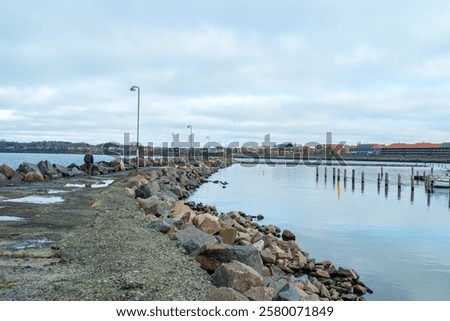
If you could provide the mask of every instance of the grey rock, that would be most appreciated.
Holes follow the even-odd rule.
[[[68,168],[62,165],[58,164],[53,164],[53,166],[57,173],[61,174],[62,177],[67,177],[71,176]]]
[[[35,164],[33,164],[28,162],[24,162],[18,167],[17,171],[26,174],[34,171],[36,172],[40,172],[40,171],[39,167]]]
[[[218,242],[215,237],[204,232],[194,227],[188,227],[180,231],[175,234],[175,238],[180,242],[180,244],[185,250],[187,254],[191,254],[199,250],[199,249],[207,244],[214,244]]]
[[[68,172],[70,174],[68,175],[72,177],[79,176],[84,176],[85,174],[85,173],[76,167],[74,167]]]
[[[291,283],[286,283],[278,292],[274,297],[274,301],[310,301],[310,298],[308,297],[301,296],[300,293],[296,287]]]
[[[171,229],[172,225],[164,220],[158,220],[151,222],[148,226],[149,229],[155,230],[165,234],[166,233]]]
[[[237,261],[245,264],[251,267],[255,270],[262,276],[263,274],[263,264],[258,251],[253,245],[231,245],[222,243],[220,244],[208,244],[199,249],[196,259],[205,269],[213,271],[220,266],[221,263],[227,263],[233,261]]]
[[[39,169],[42,174],[50,177],[54,177],[58,176],[58,174],[54,167],[52,165],[48,160],[44,161],[40,161],[37,165]]]

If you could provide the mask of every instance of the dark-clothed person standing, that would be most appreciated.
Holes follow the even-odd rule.
[[[86,174],[90,176],[93,175],[93,165],[94,159],[92,150],[89,150],[87,154],[85,155],[84,160],[86,168]]]

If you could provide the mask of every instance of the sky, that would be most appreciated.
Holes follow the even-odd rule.
[[[333,142],[344,141],[351,145],[360,143],[450,142],[450,2],[446,0],[373,0],[369,1],[301,0],[164,0],[110,0],[28,1],[17,0],[0,2],[0,140],[24,142],[47,140],[98,143],[124,141],[124,133],[129,133],[132,141],[137,139],[138,92],[129,90],[132,85],[140,87],[139,122],[140,143],[157,145],[172,141],[172,134],[179,134],[180,141],[187,141],[191,126],[196,142],[217,142],[224,146],[232,143],[263,142],[266,135],[275,143],[292,142],[303,145],[313,142],[325,142],[326,132],[333,132]]]

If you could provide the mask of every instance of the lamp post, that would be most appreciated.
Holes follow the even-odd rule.
[[[188,125],[187,128],[190,128],[189,144],[188,158],[190,159],[191,158],[192,142],[192,126],[190,125]]]
[[[136,158],[137,156],[136,165],[136,171],[138,171],[139,165],[139,121],[140,103],[140,88],[137,86],[132,86],[130,89],[130,91],[136,91],[138,92],[137,111],[137,145]]]

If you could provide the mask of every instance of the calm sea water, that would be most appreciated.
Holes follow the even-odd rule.
[[[336,266],[351,267],[357,270],[364,282],[374,290],[374,295],[367,295],[367,300],[450,300],[450,222],[448,189],[437,190],[428,198],[423,184],[418,182],[412,194],[410,183],[411,167],[384,167],[383,171],[388,173],[391,181],[386,191],[384,181],[378,191],[377,174],[381,172],[380,165],[335,167],[341,169],[341,182],[332,179],[332,167],[327,167],[328,177],[324,179],[324,167],[320,167],[319,179],[316,181],[316,168],[304,166],[288,167],[284,165],[271,166],[263,165],[248,167],[236,164],[215,174],[209,179],[229,182],[226,188],[214,183],[203,184],[189,199],[215,206],[221,213],[239,209],[251,215],[263,214],[265,218],[260,224],[274,224],[283,229],[291,229],[296,235],[298,244],[317,260],[330,259]],[[356,177],[354,189],[349,178],[346,183],[342,181],[345,167],[349,177],[355,168]],[[397,175],[402,174],[403,183],[399,191],[397,187]],[[429,172],[431,167],[415,167],[414,171]],[[446,171],[442,166],[434,167],[435,174]],[[364,170],[365,179],[364,190],[361,185],[361,175]]]
[[[61,164],[59,165],[67,166],[74,163],[81,166],[84,162],[84,154],[55,154],[33,153],[0,153],[0,165],[5,164],[14,169],[17,169],[21,163],[25,162],[29,162],[35,164],[39,163],[42,160],[48,160],[52,164]],[[100,161],[104,160],[106,161],[110,161],[113,159],[111,156],[101,155],[94,155],[94,161]]]

